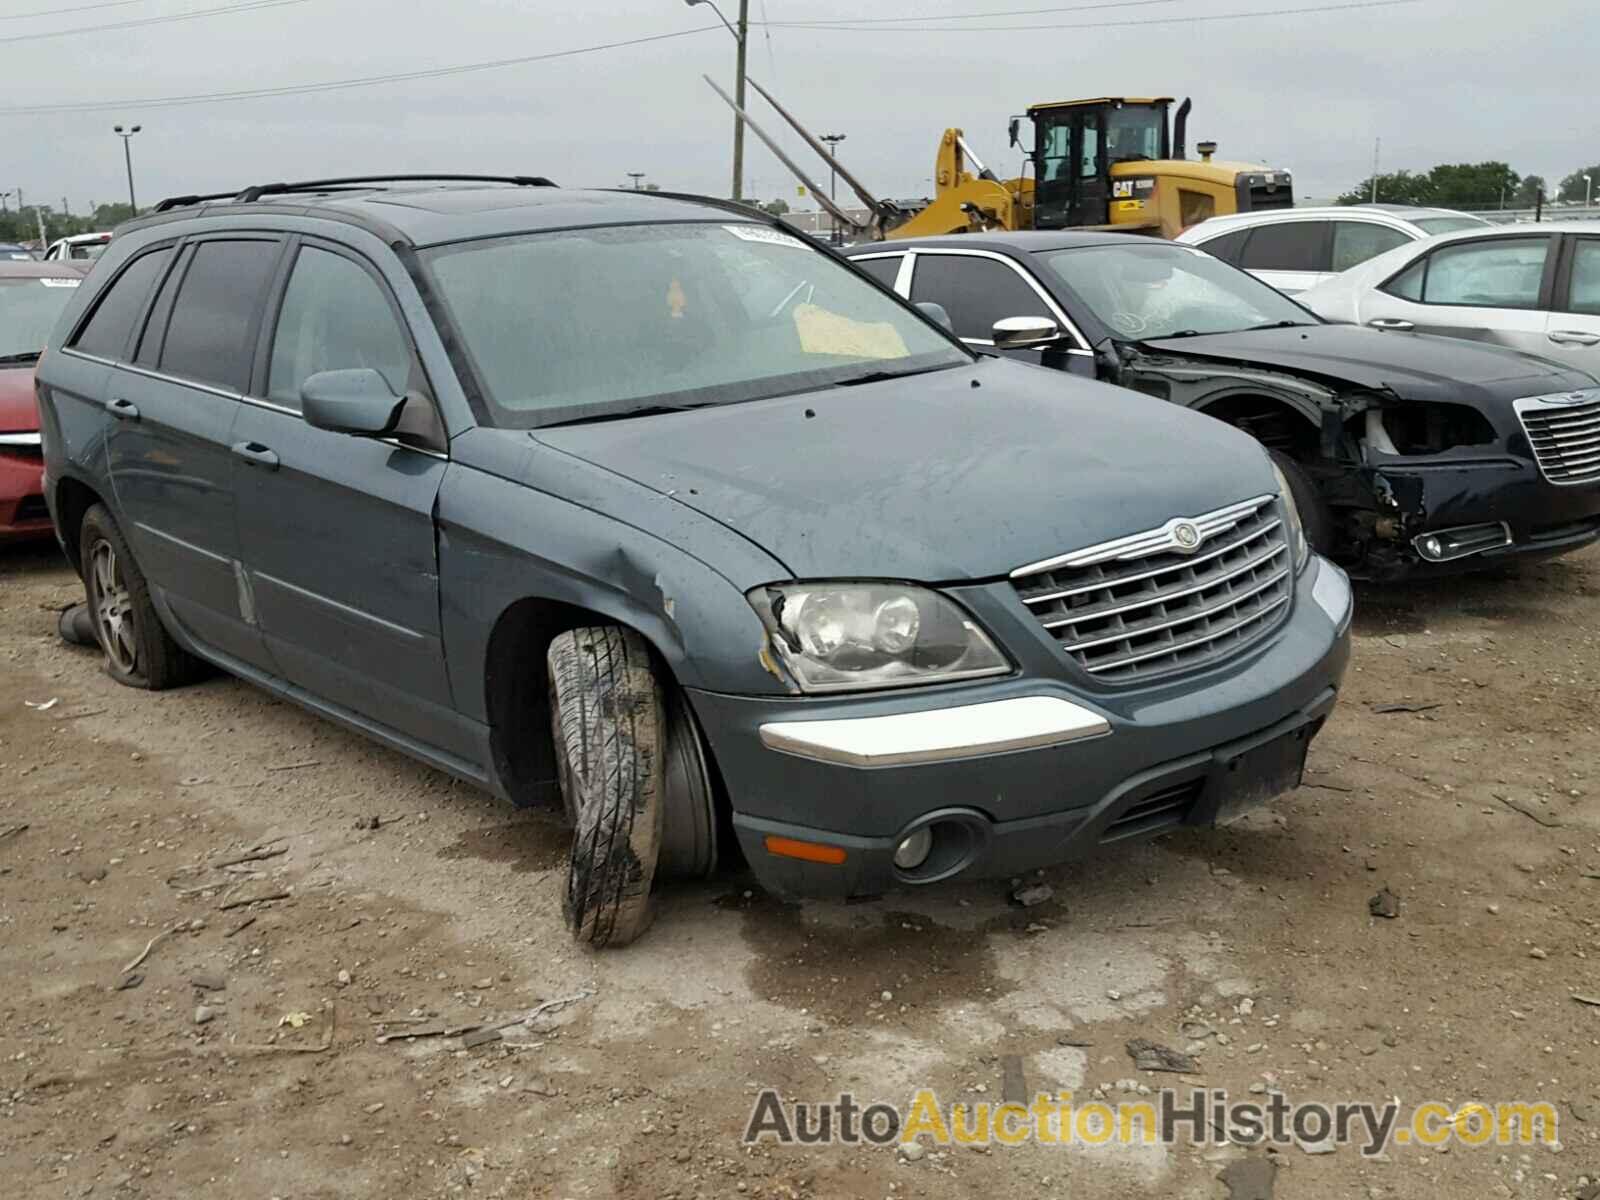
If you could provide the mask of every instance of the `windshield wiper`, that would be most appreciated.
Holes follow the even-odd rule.
[[[707,404],[692,404],[688,405],[649,405],[619,410],[596,413],[564,419],[540,425],[537,429],[547,429],[630,418],[688,411],[709,406]]]
[[[1280,328],[1309,327],[1313,322],[1293,320],[1280,320],[1251,326],[1241,331],[1257,331]]]
[[[1204,336],[1203,332],[1195,329],[1185,329],[1142,339],[1146,341],[1156,341]]]
[[[835,382],[832,386],[839,387],[851,387],[864,384],[908,377],[945,369],[958,364],[941,364],[897,371],[882,369],[875,370]]]
[[[30,351],[10,354],[0,355],[0,365],[12,365],[37,361],[41,357],[42,351]]]

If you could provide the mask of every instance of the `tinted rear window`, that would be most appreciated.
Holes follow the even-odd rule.
[[[1200,248],[1217,258],[1234,265],[1239,265],[1240,254],[1246,241],[1251,233],[1251,229],[1243,229],[1200,243]]]
[[[257,315],[276,261],[279,245],[276,241],[207,241],[197,246],[176,296],[161,355],[161,371],[239,391],[247,388],[255,341]]]
[[[171,247],[164,247],[137,257],[111,282],[97,302],[93,313],[72,345],[81,352],[118,360],[124,355],[134,323],[142,312],[152,287],[164,270],[171,255]]]
[[[1237,265],[1249,270],[1318,271],[1326,270],[1324,249],[1327,222],[1294,221],[1265,224],[1253,229]]]

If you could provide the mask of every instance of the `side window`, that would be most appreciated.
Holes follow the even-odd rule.
[[[1254,228],[1242,252],[1238,265],[1247,270],[1270,270],[1314,272],[1324,270],[1326,222],[1290,221],[1263,224]]]
[[[1586,238],[1576,242],[1572,259],[1567,301],[1560,307],[1566,312],[1600,316],[1600,240]]]
[[[1469,242],[1439,249],[1430,255],[1421,300],[1428,304],[1478,306],[1533,309],[1537,308],[1550,239],[1546,237]]]
[[[957,336],[966,339],[990,341],[995,321],[1016,316],[1051,316],[1049,307],[1012,267],[995,260],[962,255],[918,254],[910,295],[913,301],[932,301],[943,305],[950,315]]]
[[[1405,233],[1376,223],[1355,221],[1335,221],[1333,225],[1332,256],[1330,270],[1337,273],[1348,270],[1390,250],[1406,244],[1411,240]]]
[[[108,286],[98,300],[92,314],[71,345],[84,353],[119,360],[124,357],[133,327],[143,310],[151,289],[171,258],[171,247],[163,247],[135,258]]]
[[[266,396],[275,403],[299,410],[301,385],[312,375],[327,370],[370,368],[381,373],[396,396],[406,392],[411,368],[409,343],[380,284],[357,262],[332,252],[308,246],[299,251],[283,297],[273,337]]]
[[[248,385],[257,317],[281,244],[266,240],[217,240],[197,244],[174,301],[159,361],[161,371],[242,392]]]
[[[192,250],[180,251],[172,268],[166,274],[145,318],[144,327],[139,336],[133,360],[138,365],[153,369],[159,360],[164,332],[178,286],[192,254]]]
[[[902,254],[883,257],[855,260],[855,265],[891,290],[894,286],[903,261]]]
[[[1421,303],[1423,284],[1427,268],[1427,258],[1423,257],[1384,284],[1380,289],[1401,299]]]
[[[1234,265],[1239,265],[1240,254],[1246,241],[1250,237],[1251,230],[1247,228],[1216,237],[1199,244],[1199,248],[1217,258]]]

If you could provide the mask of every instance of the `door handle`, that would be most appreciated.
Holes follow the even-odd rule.
[[[232,453],[251,465],[258,466],[268,470],[277,470],[280,459],[273,450],[257,442],[248,441],[234,444],[231,448]]]
[[[1411,331],[1415,329],[1414,323],[1400,319],[1386,318],[1375,318],[1368,322],[1369,326],[1380,330]]]
[[[106,402],[104,407],[111,415],[119,419],[130,420],[139,420],[140,412],[136,405],[124,398],[118,398]]]
[[[1557,344],[1591,346],[1600,344],[1600,334],[1589,333],[1581,331],[1556,330],[1547,334],[1550,341]]]

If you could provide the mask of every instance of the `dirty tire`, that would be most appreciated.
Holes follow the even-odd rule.
[[[1271,450],[1269,454],[1288,482],[1303,523],[1307,539],[1313,551],[1324,556],[1332,555],[1336,539],[1331,511],[1302,467],[1293,459],[1281,451]]]
[[[79,544],[88,608],[107,673],[121,684],[151,690],[163,690],[193,681],[204,673],[204,665],[178,645],[167,632],[150,599],[148,583],[107,507],[98,503],[87,510],[82,523]]]
[[[644,932],[651,919],[650,893],[662,840],[664,813],[665,701],[646,643],[637,633],[613,626],[579,628],[556,637],[548,651],[553,731],[563,796],[575,829],[563,912],[575,940],[597,947],[628,945]]]

